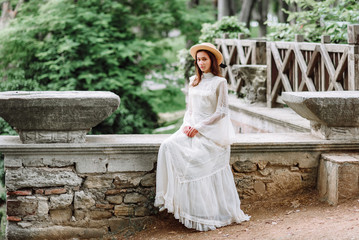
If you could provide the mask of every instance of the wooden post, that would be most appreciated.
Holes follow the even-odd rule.
[[[241,40],[246,39],[246,35],[243,33],[239,33],[238,35],[238,39]]]
[[[266,41],[262,40],[256,40],[253,44],[252,60],[252,64],[259,65],[265,65],[266,63]]]
[[[272,108],[274,107],[275,103],[272,102],[271,92],[272,90],[272,81],[274,81],[274,79],[272,79],[272,57],[271,48],[271,44],[275,44],[275,42],[267,42],[266,45],[266,54],[267,72],[267,87],[266,91],[267,97],[267,107]]]
[[[330,36],[326,35],[322,35],[324,36],[321,36],[321,42],[322,44],[326,44],[330,43],[331,39],[330,40]]]
[[[295,42],[304,42],[304,35],[296,34],[295,35]]]
[[[228,39],[229,37],[229,33],[223,33],[222,35],[222,39]]]
[[[355,24],[357,25],[348,25],[348,42],[349,46],[348,57],[348,84],[349,82],[348,90],[359,90],[359,24]]]
[[[320,82],[319,91],[327,91],[327,89],[325,87],[327,80],[326,82],[325,65],[324,60],[321,60],[321,74],[322,74],[320,78]],[[321,36],[321,44],[326,44],[330,43],[330,36],[326,35],[322,35],[324,36]]]

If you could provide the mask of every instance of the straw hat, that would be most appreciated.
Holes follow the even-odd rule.
[[[223,56],[221,52],[217,50],[215,46],[213,44],[209,43],[200,43],[202,44],[198,44],[191,47],[190,52],[191,56],[195,59],[196,59],[196,53],[200,50],[207,50],[214,54],[214,55],[216,58],[219,66],[221,64],[223,60]]]

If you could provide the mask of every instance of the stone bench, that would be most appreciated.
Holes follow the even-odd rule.
[[[320,160],[318,176],[318,185],[319,195],[320,199],[327,202],[332,205],[337,205],[341,200],[346,199],[352,198],[359,197],[359,154],[322,154]]]

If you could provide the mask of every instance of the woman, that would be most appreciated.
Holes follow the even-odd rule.
[[[155,206],[159,207],[160,211],[166,209],[174,215],[182,223],[187,227],[202,231],[213,230],[217,227],[221,227],[236,222],[248,221],[250,217],[240,209],[240,202],[229,163],[230,155],[230,146],[234,137],[234,131],[228,113],[228,92],[226,79],[221,77],[219,66],[223,59],[222,55],[211,43],[203,43],[193,46],[190,50],[191,55],[195,59],[196,75],[190,78],[188,97],[188,105],[181,128],[169,138],[162,143],[158,155]]]

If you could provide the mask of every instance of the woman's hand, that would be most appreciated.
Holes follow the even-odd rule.
[[[199,132],[196,130],[196,129],[189,126],[185,126],[183,129],[183,131],[187,136],[192,138],[193,137]]]

